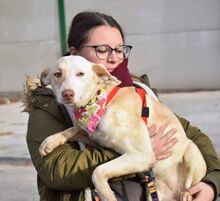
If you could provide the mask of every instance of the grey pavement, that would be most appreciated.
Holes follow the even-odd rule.
[[[36,183],[36,172],[30,161],[30,159],[26,144],[25,135],[26,135],[28,115],[26,113],[22,113],[21,102],[18,102],[10,104],[0,105],[0,181],[1,179],[0,188],[0,201],[35,201],[39,200]],[[190,120],[192,124],[199,127],[203,131],[209,135],[216,149],[219,157],[220,155],[220,138],[218,137],[220,132],[220,91],[206,91],[202,92],[178,93],[165,93],[160,95],[160,99],[176,113]]]
[[[190,121],[192,126],[193,125],[201,129],[204,133],[208,135],[212,141],[216,149],[218,156],[220,156],[220,99],[220,91],[205,91],[203,92],[180,93],[164,94],[160,95],[161,100],[174,111],[174,112]]]

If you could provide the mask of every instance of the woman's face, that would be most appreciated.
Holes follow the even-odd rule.
[[[106,25],[101,25],[103,26],[96,27],[90,30],[89,33],[89,38],[86,44],[83,44],[83,46],[80,50],[75,52],[76,55],[79,55],[94,63],[100,63],[104,65],[109,72],[112,72],[123,60],[118,58],[115,52],[116,51],[112,51],[112,54],[107,58],[103,60],[97,57],[95,50],[95,48],[89,47],[84,47],[86,46],[107,45],[114,49],[115,48],[121,45],[123,45],[123,40],[120,31],[116,28]]]

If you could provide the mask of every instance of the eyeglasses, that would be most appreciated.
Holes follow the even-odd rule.
[[[85,45],[86,46],[82,46],[81,48],[86,47],[90,47],[95,49],[96,56],[100,59],[103,60],[108,59],[111,55],[114,50],[116,54],[119,59],[123,60],[127,58],[128,58],[129,55],[132,48],[132,46],[128,45],[121,45],[115,48],[111,48],[110,46],[106,45],[90,45],[92,46],[88,45],[89,46]]]

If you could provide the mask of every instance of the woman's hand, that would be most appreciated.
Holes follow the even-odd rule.
[[[204,182],[199,182],[199,183],[195,185],[188,189],[189,193],[193,196],[193,201],[213,201],[214,197],[214,190],[212,186],[211,185]]]
[[[155,124],[148,127],[150,138],[151,136],[151,141],[153,150],[156,158],[156,160],[160,160],[168,158],[172,153],[172,152],[170,149],[176,144],[178,140],[174,136],[174,134],[178,131],[174,128],[169,130],[165,132],[165,131],[169,124],[163,124],[158,130]]]

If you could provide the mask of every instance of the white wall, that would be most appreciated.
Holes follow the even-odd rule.
[[[99,0],[81,1],[75,4],[70,0],[66,0],[67,6],[67,23],[70,23],[72,18],[77,12],[85,10],[96,10],[110,14],[118,20],[122,26],[127,36],[127,43],[133,45],[132,52],[130,56],[130,71],[140,74],[146,73],[149,75],[151,83],[154,87],[162,89],[185,89],[189,90],[196,89],[220,89],[220,0],[140,0],[136,1],[130,0],[123,0],[111,1],[111,3],[107,0]]]
[[[60,53],[59,33],[57,5],[56,1],[52,0],[44,1],[18,0],[1,0],[0,3],[0,91],[17,91],[22,89],[22,84],[25,78],[25,75],[37,75],[40,70],[45,66],[51,64]]]
[[[81,11],[88,10],[96,10],[110,14],[122,25],[127,36],[127,43],[133,45],[129,67],[132,72],[139,74],[148,73],[153,86],[160,89],[185,89],[189,90],[196,89],[220,89],[220,0],[140,0],[136,1],[130,0],[83,0],[79,1],[65,0],[66,14],[66,23],[68,27],[74,15]],[[58,14],[57,1],[53,0],[42,1],[20,0],[1,0],[0,5],[0,91],[16,91],[21,89],[25,74],[36,75],[44,66],[51,65],[60,53]]]

